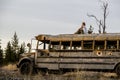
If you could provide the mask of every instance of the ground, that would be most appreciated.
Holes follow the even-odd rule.
[[[15,64],[11,64],[3,67],[0,67],[0,80],[120,80],[120,76],[119,78],[115,73],[107,72],[101,72],[87,71],[82,71],[72,72],[68,72],[64,74],[51,74],[41,75],[40,72],[38,74],[30,76],[22,75],[20,74],[18,69],[17,69]]]

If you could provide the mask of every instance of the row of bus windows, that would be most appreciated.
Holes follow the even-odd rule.
[[[60,50],[79,50],[90,49],[92,49],[90,50],[95,49],[99,50],[104,49],[102,50],[107,49],[120,49],[120,41],[66,41],[62,42],[51,42],[51,45],[50,43],[49,49]]]

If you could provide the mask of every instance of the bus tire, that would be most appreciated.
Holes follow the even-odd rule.
[[[118,64],[115,69],[116,74],[119,76],[120,76],[120,64]]]
[[[32,73],[33,67],[31,63],[29,62],[25,62],[21,64],[19,70],[22,75],[31,75]]]

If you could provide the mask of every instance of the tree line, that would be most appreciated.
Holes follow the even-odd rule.
[[[15,32],[13,36],[11,41],[8,41],[8,42],[5,49],[3,50],[1,47],[1,41],[2,41],[0,38],[0,66],[3,65],[11,63],[14,63],[18,61],[20,57],[20,53],[21,54],[26,52],[25,45],[24,41],[20,46],[19,44],[19,40],[17,35],[16,32]]]

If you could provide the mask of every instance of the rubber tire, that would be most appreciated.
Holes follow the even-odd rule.
[[[31,63],[29,62],[25,62],[21,64],[19,70],[22,75],[31,75],[33,70],[33,67]]]
[[[116,74],[119,76],[120,76],[120,64],[118,64],[115,69]]]

